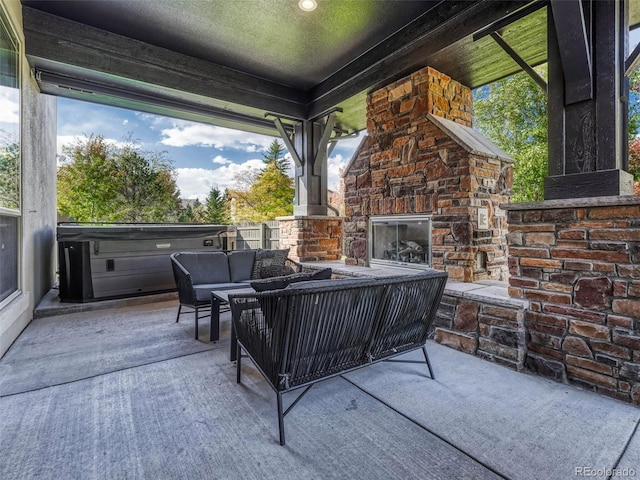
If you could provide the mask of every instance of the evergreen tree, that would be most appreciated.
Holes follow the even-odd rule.
[[[207,222],[215,224],[223,225],[230,224],[227,201],[227,192],[222,193],[218,188],[214,187],[210,189],[210,191],[205,202],[205,218]]]
[[[288,160],[284,158],[284,154],[285,150],[283,146],[278,142],[275,138],[270,145],[266,153],[263,154],[263,160],[267,168],[270,165],[274,165],[277,170],[284,174],[286,174],[289,164]]]
[[[195,223],[194,218],[194,216],[192,208],[190,204],[187,204],[185,207],[180,210],[178,221],[182,223]]]

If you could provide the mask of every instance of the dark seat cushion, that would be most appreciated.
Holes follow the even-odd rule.
[[[227,255],[223,252],[184,252],[176,255],[177,261],[189,272],[191,279],[193,285],[207,283],[227,283],[231,281],[230,279]]]
[[[332,272],[331,268],[327,268],[311,273],[299,273],[283,276],[269,278],[260,280],[251,281],[251,287],[258,292],[280,289],[284,289],[289,285],[294,283],[318,280],[327,280],[331,278]]]
[[[279,276],[284,276],[286,272],[285,264],[289,250],[290,249],[274,250],[264,250],[260,249],[256,251],[251,277],[252,279],[269,278]]]
[[[231,282],[239,282],[251,279],[256,254],[256,250],[240,250],[236,251],[228,252],[228,258],[230,278]]]
[[[196,294],[196,299],[198,303],[207,302],[211,302],[211,292],[215,290],[224,290],[237,289],[241,288],[246,287],[246,284],[238,283],[234,283],[228,282],[226,283],[220,283],[202,284],[194,285],[194,289]]]
[[[369,284],[373,284],[374,280],[371,278],[353,278],[351,279],[323,280],[319,280],[307,282],[301,282],[290,284],[286,289],[318,289],[323,290],[328,289],[332,289],[336,287],[351,287]]]

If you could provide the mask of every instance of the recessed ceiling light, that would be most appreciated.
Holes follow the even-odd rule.
[[[300,0],[298,4],[299,8],[304,11],[308,11],[309,12],[315,10],[317,7],[317,1],[315,0]]]

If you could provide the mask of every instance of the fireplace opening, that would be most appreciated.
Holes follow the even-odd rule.
[[[369,241],[370,263],[401,265],[410,267],[423,268],[431,266],[431,216],[410,215],[412,216],[394,215],[392,216],[372,216],[369,220],[370,224]]]

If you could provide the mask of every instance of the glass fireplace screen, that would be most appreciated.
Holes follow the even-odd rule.
[[[384,217],[370,217],[370,262],[377,263],[399,263],[414,266],[431,266],[431,219],[427,216],[386,216]]]

